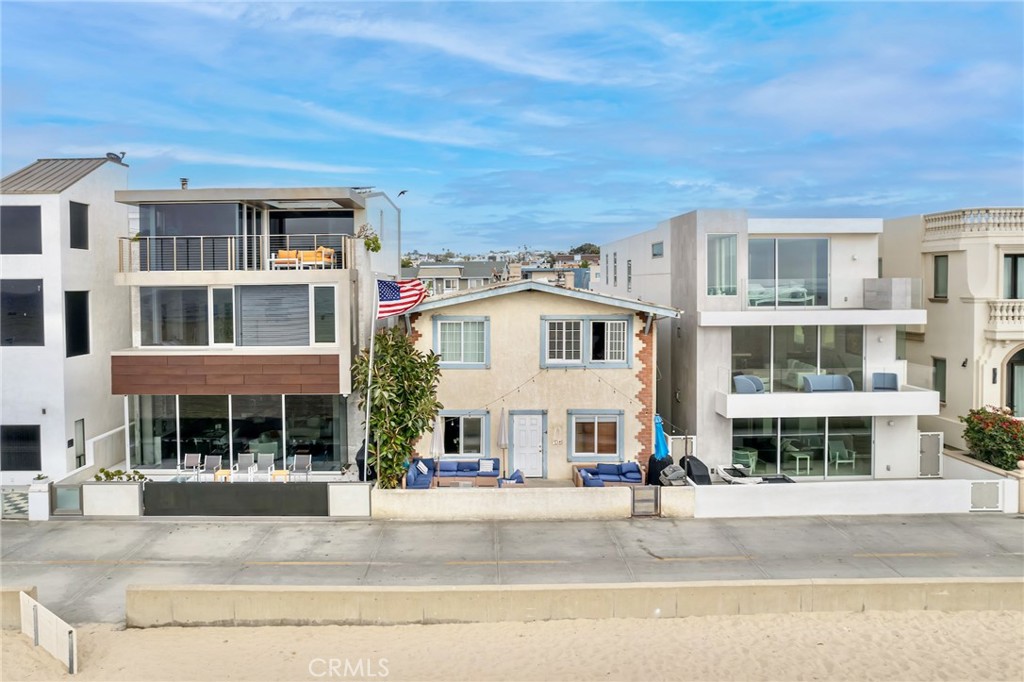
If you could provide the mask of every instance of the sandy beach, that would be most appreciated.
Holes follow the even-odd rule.
[[[374,627],[368,626],[119,629],[110,625],[89,625],[79,628],[81,672],[73,679],[115,681],[384,679],[397,680],[1002,680],[1018,682],[1024,678],[1024,615],[1019,612],[929,612],[925,611],[696,617],[658,620],[623,619],[484,624]],[[18,633],[3,632],[3,681],[71,679],[60,666]]]

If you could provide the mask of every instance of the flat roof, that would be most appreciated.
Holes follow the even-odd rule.
[[[308,187],[304,188],[217,188],[195,189],[131,190],[115,191],[116,202],[130,205],[182,203],[218,203],[243,202],[260,204],[267,208],[332,208],[365,209],[365,197],[350,187]]]

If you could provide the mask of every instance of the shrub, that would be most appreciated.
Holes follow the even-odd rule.
[[[970,410],[967,415],[959,418],[965,425],[963,436],[971,450],[971,456],[1005,470],[1015,469],[1018,459],[1024,459],[1024,422],[1014,418],[1010,409],[998,407],[987,406],[982,408]]]
[[[110,470],[104,468],[100,468],[99,473],[94,476],[94,480],[99,481],[144,481],[148,480],[146,476],[142,474],[137,470],[132,470],[129,474],[120,469]]]

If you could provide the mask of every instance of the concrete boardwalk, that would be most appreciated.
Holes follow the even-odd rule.
[[[155,520],[102,521],[78,519],[34,523],[19,521],[0,521],[0,572],[4,585],[37,585],[40,601],[69,622],[123,622],[125,586],[136,584],[450,585],[627,582],[809,578],[984,577],[1024,576],[1024,517],[1000,514],[901,517],[822,517],[716,520],[678,520],[644,519],[591,522],[493,522],[435,523],[275,519]]]

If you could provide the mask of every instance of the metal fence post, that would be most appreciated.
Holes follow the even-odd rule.
[[[39,634],[38,613],[37,615],[38,608],[38,604],[33,604],[32,608],[33,624],[33,636],[34,646],[39,646]]]

